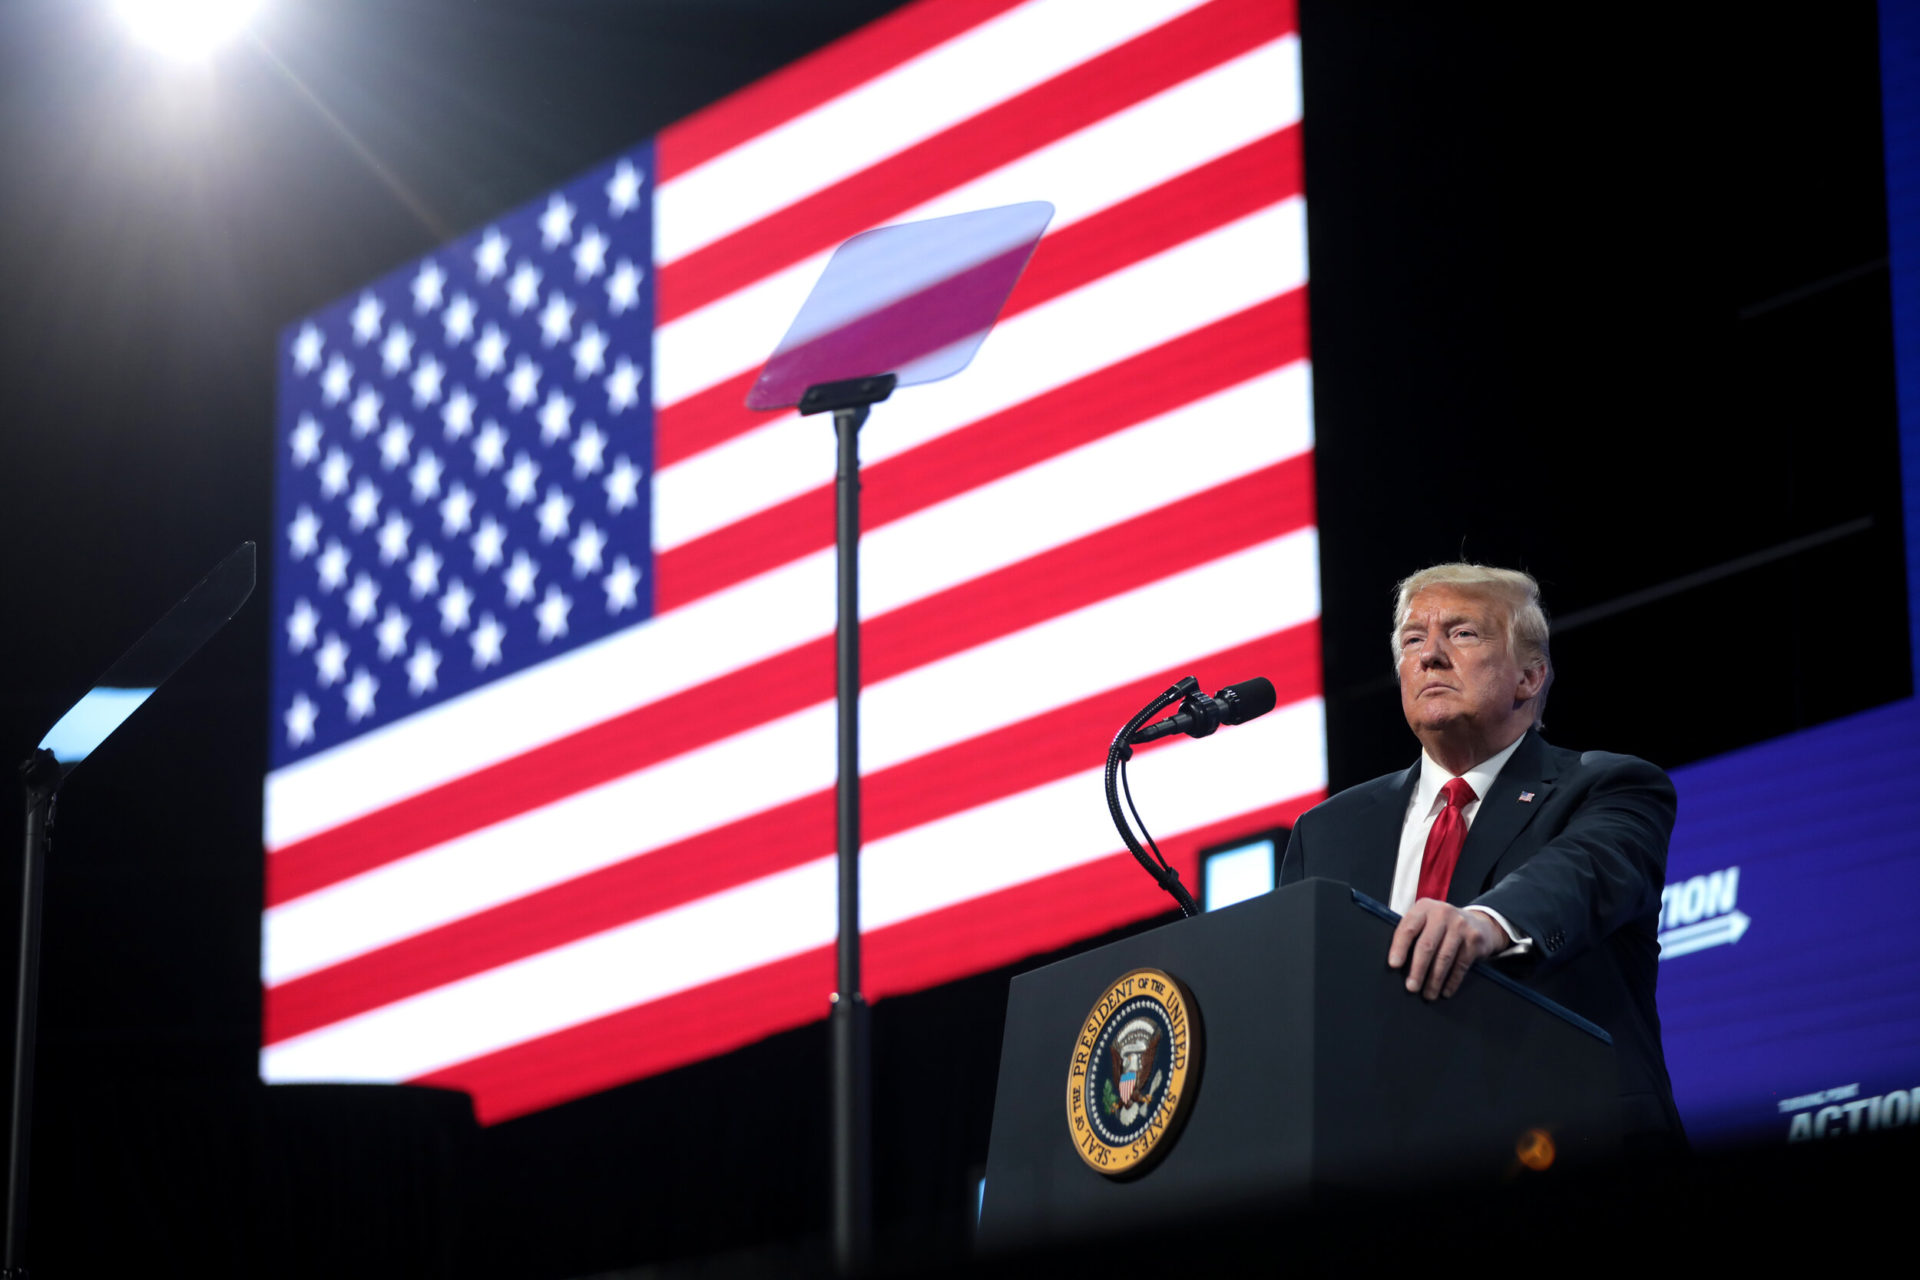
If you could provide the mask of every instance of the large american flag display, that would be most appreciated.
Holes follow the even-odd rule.
[[[837,243],[872,227],[1032,200],[1054,203],[1056,216],[974,364],[950,380],[897,392],[863,428],[863,926],[868,996],[908,992],[1073,942],[1169,908],[1110,827],[1099,783],[1107,740],[1145,700],[1188,672],[1209,687],[1264,673],[1280,690],[1276,713],[1207,741],[1173,738],[1140,750],[1132,775],[1145,818],[1190,881],[1200,848],[1285,822],[1324,793],[1298,46],[1292,5],[1272,0],[922,0],[288,327],[281,341],[272,750],[265,786],[264,1079],[411,1082],[465,1088],[490,1123],[678,1066],[825,1016],[834,980],[834,438],[829,418],[749,412],[744,397]]]

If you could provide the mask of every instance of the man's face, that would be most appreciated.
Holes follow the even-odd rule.
[[[1424,744],[1450,739],[1488,745],[1497,750],[1518,736],[1532,720],[1531,704],[1520,701],[1538,693],[1543,674],[1539,668],[1523,669],[1511,649],[1504,610],[1488,599],[1441,586],[1419,591],[1400,630],[1398,671],[1404,712],[1410,727]]]

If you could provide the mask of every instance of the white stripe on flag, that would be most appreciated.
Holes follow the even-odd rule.
[[[835,925],[834,858],[826,857],[369,1011],[269,1047],[261,1055],[262,1076],[270,1081],[400,1081],[832,943]],[[1090,770],[873,842],[862,851],[863,930],[877,929],[1108,856],[1118,843],[1098,799],[1101,771]],[[1154,827],[1170,835],[1324,786],[1323,711],[1318,698],[1290,706],[1212,742],[1183,741],[1141,756],[1132,769]],[[1141,875],[1143,900],[1159,892]]]

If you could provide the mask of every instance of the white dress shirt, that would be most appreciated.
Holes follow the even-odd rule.
[[[1403,824],[1389,906],[1403,916],[1416,900],[1425,849],[1432,826],[1444,805],[1443,788],[1454,776],[1423,751],[1419,778]],[[1477,798],[1462,807],[1462,816],[1469,829],[1496,778],[1525,735],[1462,775]],[[1496,922],[1514,942],[1501,956],[1521,954],[1532,947],[1532,939],[1523,937],[1502,915],[1488,908],[1476,906],[1467,909],[1481,912]]]

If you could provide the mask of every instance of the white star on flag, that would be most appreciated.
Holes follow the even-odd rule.
[[[376,429],[379,424],[380,412],[384,403],[382,396],[371,387],[362,387],[349,406],[349,415],[355,436],[363,438]]]
[[[351,526],[355,532],[363,531],[373,525],[378,517],[378,510],[382,495],[378,489],[364,476],[347,502]]]
[[[452,537],[465,531],[470,525],[475,502],[474,494],[457,480],[451,487],[439,507],[442,518],[443,536]]]
[[[437,686],[437,674],[441,659],[440,654],[423,640],[418,642],[414,651],[406,663],[410,691],[416,695],[432,691]]]
[[[570,545],[575,577],[582,577],[599,569],[607,537],[590,521],[585,521]]]
[[[437,263],[430,259],[422,265],[412,281],[411,290],[416,312],[424,313],[432,310],[440,305],[447,276]]]
[[[310,415],[303,415],[291,436],[291,453],[294,466],[306,466],[318,456],[322,431],[317,421]]]
[[[390,513],[377,532],[381,561],[385,564],[397,563],[406,556],[410,541],[411,524],[396,511]]]
[[[482,283],[488,283],[505,273],[510,242],[495,228],[489,228],[474,254],[476,274]]]
[[[503,465],[505,460],[506,434],[496,421],[489,420],[482,428],[474,443],[475,470],[478,474],[485,475]]]
[[[369,575],[363,572],[357,576],[353,586],[348,590],[346,598],[348,620],[355,626],[364,625],[372,620],[376,613],[380,587]]]
[[[519,605],[532,598],[539,568],[525,552],[517,552],[514,560],[504,574],[505,595],[508,605]]]
[[[544,247],[551,250],[565,243],[571,237],[571,228],[575,211],[573,207],[563,196],[556,194],[551,197],[539,223]]]
[[[375,697],[380,683],[363,667],[358,669],[344,691],[348,718],[352,721],[358,721],[372,715],[375,709]]]
[[[637,306],[642,273],[631,261],[622,258],[609,278],[605,286],[609,309],[613,315],[617,316]]]
[[[296,372],[302,375],[310,373],[317,367],[324,347],[324,337],[312,323],[303,326],[293,345],[292,352],[293,361]]]
[[[572,501],[563,490],[556,486],[550,486],[546,497],[537,510],[541,542],[551,542],[564,535],[569,526]]]
[[[576,280],[584,282],[592,279],[605,270],[605,255],[610,241],[591,225],[576,244],[572,253]]]
[[[502,658],[502,646],[505,634],[503,626],[488,612],[482,615],[479,623],[469,638],[474,666],[479,669],[498,664]]]
[[[492,517],[488,517],[479,528],[471,541],[475,570],[483,573],[503,562],[504,555],[505,531]]]
[[[350,390],[353,373],[352,366],[336,354],[329,362],[322,376],[323,400],[329,406],[336,405],[345,399]]]
[[[409,582],[415,598],[422,598],[438,589],[438,579],[443,560],[431,547],[421,546],[415,553],[408,567]]]
[[[637,607],[637,587],[640,576],[635,568],[624,555],[616,559],[610,571],[602,582],[607,598],[607,609],[611,614]]]
[[[637,208],[643,183],[639,172],[630,161],[621,160],[605,187],[611,216],[619,217]]]
[[[362,295],[351,315],[351,325],[355,342],[364,345],[380,335],[385,308],[371,292]]]
[[[517,362],[507,381],[508,403],[513,409],[520,410],[531,404],[537,395],[541,374],[540,368],[530,358],[522,356]]]
[[[285,714],[288,743],[293,746],[302,745],[313,738],[318,709],[305,694],[298,694]]]
[[[288,529],[290,552],[295,560],[300,560],[317,551],[321,521],[310,508],[303,505]]]
[[[390,377],[408,368],[411,362],[411,355],[414,342],[413,335],[405,326],[397,324],[390,328],[382,342],[380,353],[384,370]]]
[[[310,601],[301,597],[287,620],[288,644],[293,653],[303,652],[317,642],[318,615]]]
[[[474,347],[474,357],[477,374],[483,378],[491,377],[505,367],[505,359],[509,341],[503,332],[495,325],[489,324]]]
[[[328,498],[337,497],[345,491],[351,475],[351,461],[343,451],[337,448],[331,451],[319,469],[319,482],[322,495]]]
[[[458,293],[452,300],[441,315],[446,345],[456,346],[473,336],[474,324],[478,309],[473,300],[464,293]]]
[[[407,636],[410,626],[410,619],[396,607],[390,606],[375,629],[380,656],[389,661],[405,651]]]
[[[604,488],[607,495],[607,503],[610,514],[617,514],[624,509],[637,505],[640,473],[625,456],[617,458],[614,467],[604,482]]]
[[[476,402],[464,388],[456,387],[441,410],[445,438],[456,440],[462,438],[472,427]]]
[[[588,422],[582,429],[571,449],[575,477],[582,480],[601,468],[606,439],[594,423]]]
[[[574,360],[576,378],[583,379],[598,373],[604,366],[605,356],[609,343],[608,336],[592,323],[588,323],[571,349]]]
[[[569,436],[573,401],[561,392],[555,390],[550,392],[537,413],[543,443],[550,444]]]
[[[344,586],[350,555],[337,540],[331,540],[316,561],[316,570],[319,584],[323,591],[330,592]]]
[[[571,336],[572,328],[571,323],[575,307],[565,296],[557,291],[552,291],[539,316],[543,345],[553,346]]]
[[[566,635],[568,630],[568,617],[571,607],[571,599],[551,585],[535,610],[538,626],[538,635],[542,642],[550,642]]]
[[[456,578],[451,582],[438,602],[442,631],[449,633],[466,628],[471,620],[469,616],[474,597],[462,581]]]
[[[315,656],[316,680],[320,687],[329,687],[344,680],[346,663],[350,653],[349,649],[337,634],[330,633]]]
[[[429,450],[423,450],[408,473],[415,503],[426,501],[439,494],[440,481],[444,468],[439,459]]]
[[[508,507],[518,508],[533,500],[540,469],[525,452],[517,455],[514,463],[504,478]]]
[[[379,449],[383,467],[389,470],[395,469],[407,462],[411,454],[412,429],[400,418],[392,418],[379,440]]]
[[[605,381],[605,386],[610,412],[618,413],[638,405],[638,389],[641,378],[640,369],[623,356]]]
[[[414,406],[423,408],[431,404],[440,397],[445,368],[435,359],[429,357],[420,362],[410,380]]]
[[[510,311],[516,315],[522,314],[531,308],[538,299],[538,291],[543,275],[530,261],[522,259],[507,283],[507,290]]]

